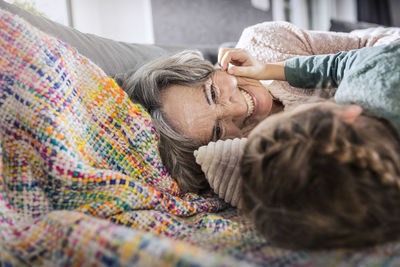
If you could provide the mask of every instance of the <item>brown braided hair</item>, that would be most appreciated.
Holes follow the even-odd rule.
[[[249,140],[241,164],[241,172],[243,179],[243,210],[255,221],[255,226],[272,244],[282,247],[296,249],[316,249],[345,247],[349,248],[362,247],[400,238],[400,148],[397,136],[388,130],[388,125],[376,119],[362,116],[368,123],[358,126],[344,122],[330,111],[316,108],[295,115],[284,121],[280,121],[278,125],[267,134],[260,133]]]

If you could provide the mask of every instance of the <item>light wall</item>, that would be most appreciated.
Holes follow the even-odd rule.
[[[236,42],[239,38],[244,28],[262,22],[271,20],[271,9],[264,11],[254,7],[251,0],[152,0],[154,32],[155,38],[155,42],[159,44],[180,45],[190,46],[194,45],[217,46],[226,42]]]
[[[151,5],[150,0],[71,0],[73,24],[75,28],[83,32],[89,32],[104,37],[126,42],[145,43],[154,43],[152,17]]]
[[[20,0],[20,2],[25,2],[29,3],[33,5],[35,9],[42,13],[48,18],[59,23],[66,25],[68,25],[68,18],[67,13],[66,0]],[[16,1],[14,0],[4,0],[9,3],[13,3]]]
[[[330,24],[330,19],[334,19],[351,22],[357,22],[357,0],[271,0],[274,20],[286,20],[304,29],[321,30],[329,30]]]

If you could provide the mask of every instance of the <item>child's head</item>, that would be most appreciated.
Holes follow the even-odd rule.
[[[305,105],[287,113],[272,116],[263,122],[250,134],[241,165],[241,172],[243,179],[243,209],[254,220],[256,227],[271,243],[281,247],[318,249],[340,247],[361,247],[392,240],[400,237],[400,154],[400,147],[397,135],[385,122],[369,117],[360,115],[362,110],[357,106],[342,106],[329,102]]]

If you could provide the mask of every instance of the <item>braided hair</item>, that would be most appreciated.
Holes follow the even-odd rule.
[[[283,247],[296,249],[300,248],[317,249],[341,247],[362,247],[400,238],[400,149],[397,136],[392,133],[384,135],[388,126],[374,118],[367,118],[370,123],[363,125],[361,129],[352,124],[345,123],[329,110],[313,109],[295,115],[279,124],[267,134],[260,133],[249,140],[241,164],[241,172],[243,179],[243,209],[253,219],[256,228],[273,244]]]

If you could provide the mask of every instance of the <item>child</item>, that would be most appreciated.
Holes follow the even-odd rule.
[[[357,106],[347,106],[324,102],[315,104],[300,106],[292,111],[269,117],[252,131],[242,159],[241,172],[243,178],[242,207],[253,219],[258,230],[273,244],[283,247],[297,249],[316,249],[340,247],[361,247],[400,238],[400,146],[396,134],[388,124],[375,118],[362,115],[357,110]]]
[[[355,105],[340,105],[328,102],[300,106],[291,111],[269,117],[252,131],[242,159],[241,170],[243,181],[243,209],[252,216],[258,230],[272,243],[282,247],[318,249],[340,247],[362,247],[400,238],[400,146],[399,142],[400,124],[400,42],[391,45],[343,52],[337,54],[295,58],[282,63],[262,65],[247,57],[243,51],[234,50],[223,58],[221,66],[229,72],[254,78],[287,80],[294,87],[338,87],[335,97],[336,103],[356,103],[362,107]],[[239,66],[227,67],[226,62],[233,62]],[[377,116],[360,115],[364,108],[365,114]]]

